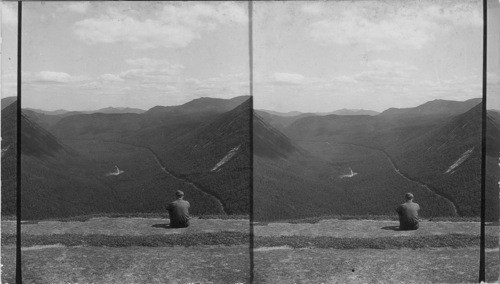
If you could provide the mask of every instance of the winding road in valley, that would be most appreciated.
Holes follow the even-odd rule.
[[[439,198],[445,199],[453,211],[453,216],[460,216],[458,212],[457,208],[453,201],[439,193],[433,190],[427,185],[404,174],[397,168],[394,162],[390,156],[387,152],[381,149],[376,148],[358,144],[342,142],[336,142],[330,141],[328,142],[324,142],[330,145],[335,144],[347,145],[352,146],[364,148],[376,151],[383,153],[386,158],[387,158],[393,169],[397,174],[408,181],[416,183],[430,193],[434,195]]]
[[[128,143],[115,141],[111,141],[91,139],[77,139],[73,141],[92,141],[104,143],[113,143],[120,144],[137,148],[140,148],[148,151],[152,155],[158,166],[164,173],[171,177],[188,185],[196,190],[205,194],[209,198],[213,199],[217,204],[219,208],[219,212],[224,212],[222,213],[227,214],[227,210],[219,198],[207,190],[202,188],[191,181],[187,179],[181,177],[167,169],[155,152],[151,149],[149,147],[136,145]]]
[[[156,154],[149,148],[135,145],[127,144],[128,145],[141,148],[147,149],[153,156],[157,164],[161,169],[164,172],[171,177],[175,179],[185,183],[197,190],[202,192],[211,197],[217,202],[220,211],[221,211],[227,214],[226,208],[225,208],[223,204],[218,197],[201,188],[192,182],[188,180],[175,175],[166,168],[162,163]],[[121,143],[124,144],[126,143]]]

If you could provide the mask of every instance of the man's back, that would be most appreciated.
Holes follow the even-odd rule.
[[[190,220],[189,212],[188,210],[190,206],[189,202],[181,199],[177,199],[169,204],[167,207],[168,213],[169,211],[170,222],[170,226],[173,227],[185,227],[189,226],[189,218]]]
[[[417,229],[419,220],[418,215],[418,210],[420,210],[420,208],[418,204],[411,201],[408,201],[408,202],[401,204],[396,210],[399,216],[400,224],[400,229],[404,230],[407,229]]]

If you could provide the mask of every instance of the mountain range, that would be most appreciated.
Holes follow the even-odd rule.
[[[180,106],[170,107],[157,107],[142,113],[74,113],[46,114],[23,109],[22,118],[22,205],[23,219],[52,218],[97,213],[164,212],[166,204],[173,199],[176,190],[183,190],[192,206],[191,214],[248,214],[249,209],[250,163],[250,133],[251,101],[249,97],[239,97],[231,100],[201,98]],[[17,109],[14,103],[2,110],[2,146],[3,152],[2,163],[14,163],[12,166],[2,167],[2,181],[9,181],[2,188],[2,213],[10,215],[15,211],[15,126]]]
[[[78,113],[86,114],[97,113],[136,113],[140,114],[146,111],[138,108],[122,107],[105,107],[107,108],[102,108],[97,110],[89,111],[70,111],[62,109],[60,109],[52,111],[48,111],[39,109],[30,108],[26,108],[23,110],[30,110],[37,113],[41,114],[50,115],[61,115],[68,114],[70,115]]]
[[[253,183],[254,220],[281,220],[326,215],[392,215],[406,192],[413,192],[424,217],[453,216],[478,217],[480,211],[481,99],[474,99],[463,102],[435,100],[413,108],[389,109],[379,114],[347,115],[290,112],[285,114],[256,110],[252,112],[252,98],[243,96],[230,99],[199,98],[179,106],[157,106],[141,113],[63,112],[52,113],[28,109],[22,110],[22,205],[23,219],[51,218],[97,213],[163,212],[177,189],[183,190],[191,203],[193,214],[249,214],[250,192]],[[2,214],[15,215],[16,161],[16,121],[17,107],[12,98],[2,99]],[[490,110],[487,115],[487,220],[498,220],[498,192],[500,145],[500,112]]]

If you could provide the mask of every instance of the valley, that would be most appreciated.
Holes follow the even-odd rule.
[[[197,201],[202,199],[206,200],[210,200],[210,202],[216,203],[218,208],[215,210],[208,210],[203,213],[210,214],[228,214],[220,200],[214,195],[210,193],[205,189],[204,189],[190,181],[180,177],[170,171],[159,158],[156,153],[151,150],[150,148],[122,142],[91,140],[62,140],[74,149],[80,152],[88,151],[90,147],[94,148],[93,152],[88,152],[89,157],[91,155],[96,159],[103,159],[104,164],[114,158],[118,160],[123,160],[122,156],[126,156],[125,151],[130,151],[131,148],[135,148],[139,150],[145,150],[154,160],[159,169],[171,178],[177,181],[178,183],[187,185],[191,188],[193,192],[197,192],[196,196],[194,197]],[[110,156],[108,158],[107,155],[114,150],[122,148],[120,145],[125,146],[122,151],[117,151],[115,157]],[[197,206],[199,207],[207,209],[208,205]],[[95,148],[102,149],[101,151],[97,152],[96,153]],[[123,163],[128,164],[126,159]],[[173,193],[170,199],[174,198]],[[205,196],[197,197],[201,194]],[[106,157],[105,160],[101,157]],[[194,205],[200,205],[195,203]],[[103,145],[96,145],[101,144]]]
[[[446,217],[478,217],[480,196],[480,141],[481,117],[480,100],[473,99],[463,102],[435,100],[413,108],[388,110],[376,115],[313,115],[295,114],[277,118],[277,113],[264,114],[260,119],[265,126],[254,130],[254,137],[264,136],[275,137],[272,144],[260,138],[254,142],[254,150],[267,143],[266,152],[279,151],[280,145],[288,145],[289,151],[279,156],[262,155],[257,151],[255,161],[254,194],[258,200],[255,204],[256,220],[284,220],[326,215],[394,215],[394,208],[401,203],[406,192],[412,192],[422,209],[420,213],[423,218]],[[488,220],[498,218],[488,213]],[[269,199],[258,197],[260,193]],[[277,207],[270,210],[271,204]]]
[[[331,160],[341,164],[342,165],[344,163],[338,161],[338,156],[330,154],[339,151],[339,147],[341,147],[342,154],[346,156],[356,157],[362,148],[370,154],[364,154],[363,157],[377,156],[370,153],[371,152],[377,152],[383,154],[394,173],[409,183],[405,184],[402,182],[395,182],[396,184],[400,183],[403,187],[400,192],[396,197],[400,200],[403,200],[402,196],[405,194],[404,189],[413,189],[414,195],[418,195],[418,199],[425,201],[425,203],[430,205],[431,208],[440,207],[441,212],[435,210],[423,209],[421,213],[423,217],[437,216],[441,215],[446,216],[451,213],[451,216],[459,216],[455,204],[450,200],[429,188],[429,186],[407,176],[398,169],[390,156],[383,150],[357,144],[331,141],[333,142],[325,142],[329,147],[328,147],[317,154],[327,158],[329,154],[332,155]],[[301,145],[312,152],[322,148],[314,144],[318,143],[324,144],[324,142],[311,142],[301,141]],[[382,160],[379,165],[368,159],[364,159],[360,161],[363,164],[368,164],[375,167],[384,167]],[[376,183],[380,176],[373,176],[375,171],[372,169],[367,169],[364,167],[371,180]],[[391,178],[389,174],[383,177],[387,180]],[[374,184],[372,184],[372,190],[378,191],[373,188]],[[392,178],[397,179],[397,177],[393,177]]]
[[[237,97],[229,100],[223,99],[200,98],[179,106],[155,107],[145,112],[125,113],[112,111],[108,113],[79,113],[69,114],[65,112],[57,114],[37,113],[32,110],[23,111],[22,120],[23,126],[22,169],[22,201],[23,219],[41,219],[103,213],[146,213],[165,212],[165,205],[172,200],[176,190],[182,190],[191,205],[190,213],[196,216],[229,214],[248,215],[248,201],[250,165],[249,118],[251,103],[248,97]],[[1,161],[15,160],[14,144],[15,136],[16,105],[12,103],[2,113],[2,130],[4,154]],[[6,216],[15,212],[15,182],[15,170],[15,166],[3,168],[2,211]],[[211,171],[217,164],[219,169]]]

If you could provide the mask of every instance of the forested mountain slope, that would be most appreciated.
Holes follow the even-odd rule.
[[[331,160],[333,164],[350,156],[357,157],[357,152],[364,151],[360,148],[356,150],[351,147],[363,147],[367,150],[372,149],[386,155],[399,173],[407,178],[427,187],[438,195],[433,197],[424,191],[418,194],[433,208],[427,213],[431,216],[453,214],[445,203],[452,201],[459,215],[464,216],[479,216],[480,208],[480,181],[481,173],[480,162],[481,140],[481,106],[476,99],[463,102],[433,101],[418,107],[388,111],[376,116],[343,116],[333,115],[305,117],[298,119],[282,130],[294,143],[303,143],[309,151],[325,157],[332,153]],[[375,163],[380,158],[367,158],[364,164],[374,164],[366,169],[367,173],[376,173]],[[412,187],[395,180],[393,185],[409,191]],[[374,183],[379,179],[386,179],[384,175],[370,175]],[[434,199],[443,199],[443,201],[432,205]],[[332,145],[331,149],[325,149],[325,143]],[[348,146],[344,153],[337,150]],[[380,188],[375,191],[381,193],[384,189]]]
[[[34,170],[41,174],[30,174],[26,181],[28,189],[46,185],[47,189],[43,197],[36,193],[27,195],[35,198],[25,203],[31,206],[27,211],[40,212],[44,216],[65,216],[101,212],[153,212],[164,211],[166,202],[173,198],[173,193],[178,189],[185,191],[187,199],[192,203],[192,214],[221,214],[221,201],[228,214],[248,214],[250,182],[250,116],[251,102],[246,96],[228,100],[204,98],[179,106],[161,108],[143,113],[107,113],[47,115],[24,111],[44,124],[44,129],[24,116],[27,125],[35,130],[26,143],[43,143],[42,149],[48,145],[58,145],[67,150],[56,155],[40,157],[31,152],[23,154],[23,167],[27,167],[26,175]],[[53,195],[60,205],[53,205],[50,212],[40,207],[42,201]],[[60,208],[74,201],[82,205],[69,208]],[[228,111],[233,106],[245,98],[245,102]],[[68,199],[72,194],[73,200]]]

